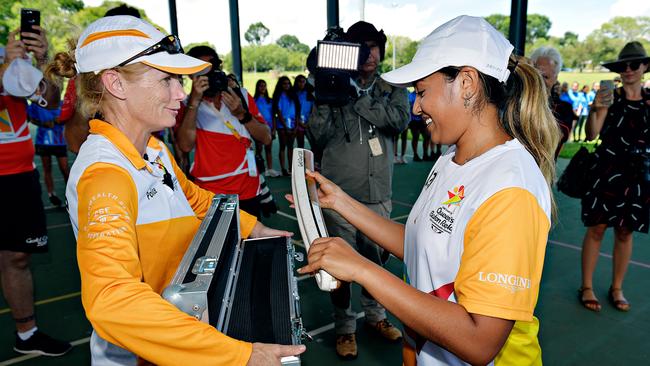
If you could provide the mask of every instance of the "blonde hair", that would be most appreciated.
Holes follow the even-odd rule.
[[[77,96],[77,108],[84,118],[90,119],[98,113],[102,115],[103,107],[107,101],[104,97],[105,88],[101,80],[102,75],[107,70],[103,70],[97,73],[91,72],[78,74],[75,67],[75,49],[76,41],[68,40],[69,51],[57,53],[50,64],[46,67],[45,74],[48,78],[65,77],[70,79],[75,78],[75,84]],[[127,79],[132,79],[147,70],[149,67],[141,63],[136,63],[127,66],[112,68],[124,74]]]

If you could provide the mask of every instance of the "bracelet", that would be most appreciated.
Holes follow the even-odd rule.
[[[187,108],[191,110],[198,108],[198,107],[200,103],[195,105],[191,104],[189,104],[188,103]]]
[[[244,116],[241,120],[240,118],[239,121],[241,124],[245,124],[251,121],[252,120],[252,116],[249,112],[245,112]]]

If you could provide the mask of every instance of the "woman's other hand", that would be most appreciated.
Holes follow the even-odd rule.
[[[302,274],[313,273],[321,269],[326,271],[335,278],[348,282],[358,282],[367,266],[372,264],[370,261],[361,255],[342,239],[338,237],[325,237],[314,240],[311,245],[308,254],[308,264],[297,271]]]
[[[252,353],[248,361],[247,366],[257,366],[280,365],[280,359],[284,357],[297,355],[303,353],[307,348],[303,345],[293,345],[291,346],[285,345],[258,343],[253,343]]]
[[[347,194],[332,182],[319,173],[308,170],[306,170],[306,178],[310,180],[315,180],[319,186],[318,193],[319,203],[321,208],[326,208],[336,210],[336,204],[344,201],[347,196]],[[295,201],[292,194],[286,194],[285,199],[290,202],[292,208],[294,207]]]
[[[600,113],[602,110],[606,110],[613,104],[614,100],[614,90],[608,89],[607,85],[603,85],[597,92],[594,100],[592,106],[595,109]]]
[[[271,237],[278,236],[289,237],[293,236],[293,233],[288,231],[275,229],[267,227],[260,222],[258,220],[250,233],[249,238]]]
[[[198,106],[201,101],[203,94],[209,87],[208,77],[204,75],[200,76],[195,76],[191,77],[192,81],[192,88],[189,99],[189,104],[194,106]]]
[[[223,102],[227,107],[230,111],[233,116],[239,119],[244,118],[246,111],[242,105],[241,99],[229,86],[228,90],[221,93]]]

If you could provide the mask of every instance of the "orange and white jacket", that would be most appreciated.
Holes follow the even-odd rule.
[[[133,352],[143,359],[159,365],[210,364],[245,365],[250,357],[252,345],[226,336],[207,324],[198,321],[161,298],[160,294],[173,275],[210,204],[213,194],[198,187],[186,179],[163,143],[151,136],[146,149],[148,161],[142,157],[125,135],[108,123],[98,120],[91,120],[89,138],[82,146],[71,171],[66,193],[71,221],[77,240],[77,256],[81,276],[82,300],[87,316],[99,336],[112,343]],[[248,236],[256,222],[254,217],[241,211],[240,216],[242,236]],[[173,189],[162,182],[165,171],[172,175]]]

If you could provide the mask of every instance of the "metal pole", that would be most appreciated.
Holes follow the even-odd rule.
[[[513,53],[524,56],[525,50],[526,26],[527,20],[527,0],[511,0],[511,7],[510,24],[509,33],[509,39],[515,48]]]
[[[238,4],[238,0],[229,0],[231,33],[232,61],[233,68],[232,72],[236,75],[243,85],[244,81],[243,80],[242,66],[240,38]]]
[[[329,28],[334,27],[339,25],[339,5],[338,0],[327,0],[327,27]]]
[[[176,7],[176,1],[174,0],[170,0],[168,1],[169,5],[170,23],[171,27],[171,34],[178,36],[177,14]]]
[[[365,20],[365,0],[360,0],[360,20],[363,21]]]

